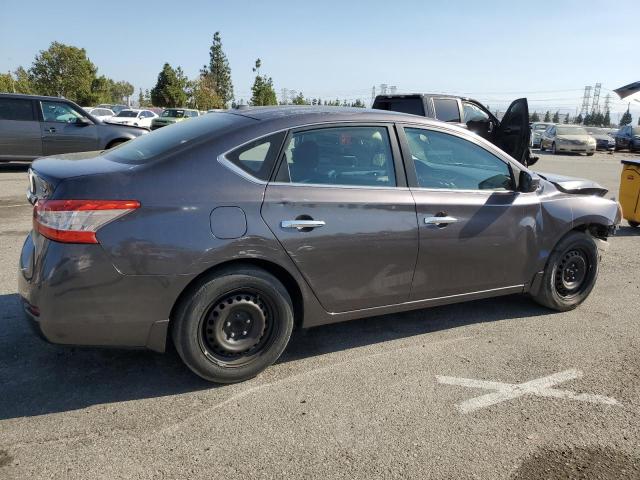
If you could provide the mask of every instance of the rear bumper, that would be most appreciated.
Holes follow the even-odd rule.
[[[100,245],[64,244],[50,241],[40,235],[31,233],[25,241],[19,263],[18,289],[22,302],[25,317],[37,334],[52,343],[75,345],[122,347],[144,347],[164,352],[169,317],[173,304],[190,279],[182,276],[130,276],[119,274]]]

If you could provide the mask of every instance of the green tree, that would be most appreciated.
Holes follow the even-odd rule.
[[[571,114],[567,113],[564,119],[564,124],[569,124],[570,122],[570,115]]]
[[[110,100],[114,103],[124,103],[129,104],[131,95],[133,95],[134,91],[133,85],[128,82],[124,81],[120,81],[116,82],[113,82],[111,92],[112,99]]]
[[[292,103],[294,105],[307,105],[311,103],[306,99],[305,98],[302,92],[300,92],[293,98]]]
[[[202,110],[217,109],[225,108],[226,106],[224,101],[218,94],[215,87],[215,80],[210,73],[201,73],[199,77],[190,83],[190,97],[189,104],[194,108]]]
[[[40,94],[64,97],[85,105],[91,98],[91,89],[92,83],[96,76],[97,69],[87,56],[86,50],[57,42],[53,42],[47,50],[43,50],[37,55],[29,72],[35,90]]]
[[[20,65],[13,73],[14,85],[15,93],[28,94],[33,94],[34,90],[29,73]]]
[[[632,123],[632,116],[630,112],[628,107],[627,111],[621,117],[619,125],[622,126],[628,125]]]
[[[583,118],[581,113],[577,114],[579,115],[574,119],[575,124],[579,124],[578,125],[583,123]]]
[[[160,107],[165,107],[172,108],[184,106],[186,104],[188,96],[186,90],[188,85],[188,81],[179,66],[175,70],[169,63],[165,63],[162,69],[158,75],[156,86],[151,91],[151,98],[153,105]]]
[[[559,123],[559,111],[556,111],[553,116],[552,121],[554,123]]]
[[[112,103],[112,92],[114,81],[104,76],[98,76],[92,81],[91,90],[90,100],[86,102],[90,104]]]
[[[540,120],[540,118],[537,112],[535,110],[531,116],[530,121],[533,122],[539,122]]]
[[[261,76],[260,74],[261,60],[257,58],[253,71],[257,73],[252,88],[252,93],[251,104],[256,106],[273,105],[278,105],[276,95],[273,86],[273,80],[265,75]]]
[[[550,122],[551,120],[550,112],[548,111],[546,111],[544,118],[544,122]]]
[[[592,125],[592,115],[588,113],[586,113],[583,122],[584,125],[588,126]]]
[[[365,106],[364,102],[360,99],[356,99],[356,101],[351,104],[352,107],[363,108],[365,108]]]
[[[210,80],[207,78],[207,83],[211,82],[216,94],[224,103],[223,108],[227,106],[234,99],[230,66],[229,68],[228,60],[222,48],[221,36],[219,32],[214,32],[213,41],[210,50],[210,60],[209,65],[204,67],[201,73],[205,75],[210,74]]]
[[[612,126],[611,125],[610,111],[608,110],[607,110],[604,115],[603,120],[603,126],[608,127]]]

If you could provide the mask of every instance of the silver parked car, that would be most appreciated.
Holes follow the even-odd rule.
[[[0,94],[0,161],[30,161],[41,156],[108,149],[146,133],[147,129],[118,125],[110,125],[93,116],[71,101],[55,97],[9,94]]]
[[[531,124],[531,146],[535,148],[540,147],[540,142],[543,134],[550,126],[554,125],[553,123],[545,122],[535,122]]]
[[[596,141],[582,126],[572,125],[551,125],[543,134],[541,138],[540,149],[542,152],[548,149],[554,154],[564,152],[585,153],[589,156],[593,155],[596,149]]]

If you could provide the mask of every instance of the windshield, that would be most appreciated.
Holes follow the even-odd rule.
[[[123,110],[117,114],[117,117],[126,117],[133,118],[137,117],[138,114],[139,113],[131,110]]]
[[[580,127],[564,127],[558,126],[557,129],[557,135],[588,135],[587,131],[584,128]]]
[[[223,113],[217,113],[192,119],[188,122],[180,122],[169,128],[159,129],[122,144],[121,146],[107,150],[102,153],[109,160],[123,163],[142,164],[172,150],[191,145],[202,139],[212,138],[226,130],[255,121],[239,115]]]
[[[162,116],[163,117],[182,118],[186,115],[184,110],[178,110],[170,109],[172,110],[167,110],[163,111]]]

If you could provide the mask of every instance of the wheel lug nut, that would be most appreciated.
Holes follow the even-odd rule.
[[[231,338],[234,338],[235,334],[232,332],[230,335]]]
[[[242,333],[243,335],[247,335],[247,331],[243,331]]]
[[[231,322],[226,322],[225,326],[229,327],[230,325],[231,327]]]
[[[244,322],[247,324],[251,324],[249,323],[251,322],[250,319],[248,319]]]

